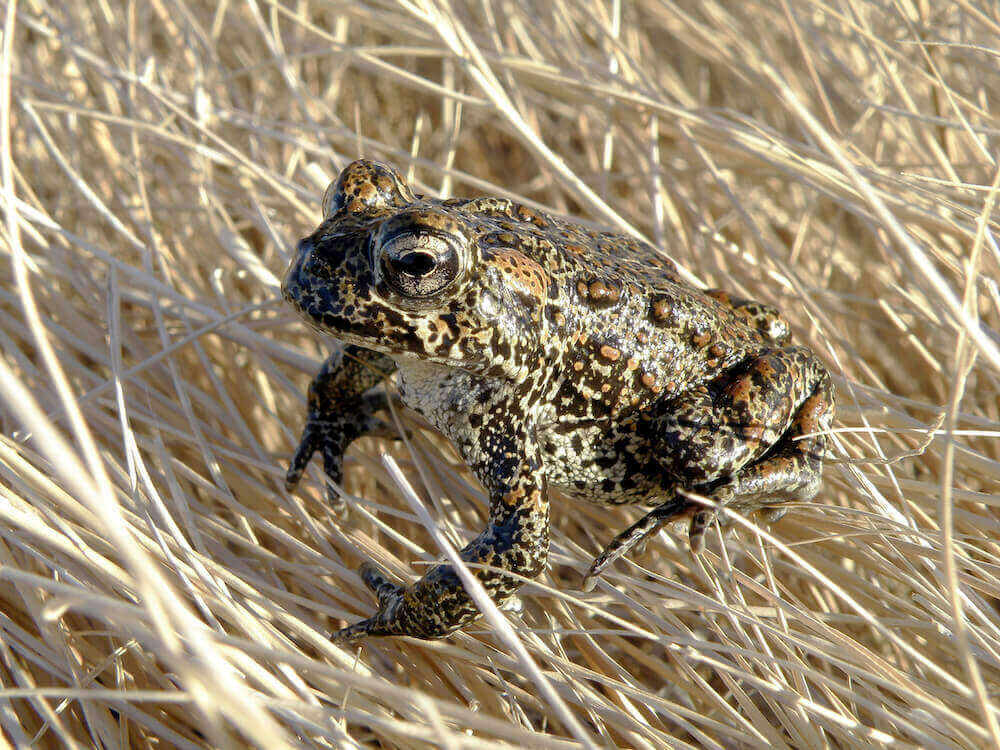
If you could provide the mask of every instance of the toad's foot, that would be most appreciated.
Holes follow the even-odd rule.
[[[679,496],[655,508],[617,536],[593,562],[583,580],[582,587],[584,591],[591,591],[596,585],[596,580],[607,567],[636,547],[644,542],[666,524],[690,508],[690,502]]]
[[[331,637],[335,641],[350,643],[367,637],[382,636],[407,636],[424,639],[436,639],[444,637],[479,618],[479,609],[466,591],[460,578],[450,565],[440,564],[433,567],[420,580],[405,588],[392,583],[377,567],[369,563],[361,566],[359,572],[364,582],[376,595],[379,601],[378,611],[371,617],[334,632]],[[461,555],[491,598],[500,606],[508,601],[527,578],[537,576],[547,557],[547,515],[541,519],[526,519],[502,526],[491,525],[461,551]]]
[[[386,408],[386,396],[382,392],[362,396],[360,406],[347,415],[327,408],[310,408],[306,424],[298,446],[290,462],[285,481],[286,490],[291,491],[298,484],[305,469],[314,453],[319,452],[322,457],[324,470],[329,480],[327,487],[327,499],[335,508],[343,505],[333,485],[341,483],[343,478],[343,455],[349,445],[358,437],[366,435],[394,438],[399,437],[395,430],[382,420],[374,416],[374,412]]]
[[[363,435],[399,437],[393,429],[373,414],[387,408],[387,397],[383,392],[365,393],[395,369],[395,363],[384,355],[355,346],[348,346],[328,358],[309,386],[307,398],[308,406],[307,422],[298,446],[290,462],[285,481],[286,490],[291,491],[299,482],[304,470],[315,452],[320,452],[323,458],[324,469],[330,481],[327,487],[327,497],[334,509],[343,509],[343,504],[333,485],[341,482],[343,474],[343,454],[352,441]]]
[[[367,619],[340,629],[331,634],[330,639],[335,642],[352,643],[371,635],[381,634],[395,617],[395,611],[398,607],[405,589],[391,582],[383,572],[374,564],[365,562],[359,567],[358,572],[366,586],[377,596],[379,604],[379,612]]]

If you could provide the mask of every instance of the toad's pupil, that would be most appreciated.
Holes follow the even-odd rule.
[[[418,277],[423,276],[431,272],[435,266],[435,259],[432,255],[422,252],[412,252],[397,258],[390,258],[389,260],[392,267],[398,272],[414,277]]]

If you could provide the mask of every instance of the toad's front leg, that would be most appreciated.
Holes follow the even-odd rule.
[[[396,363],[387,355],[351,345],[329,357],[311,383],[308,390],[308,417],[299,445],[290,463],[286,476],[286,488],[290,491],[296,486],[313,454],[319,450],[323,458],[324,470],[332,482],[339,484],[342,479],[343,454],[352,441],[361,436],[379,431],[384,426],[373,414],[385,407],[386,396],[382,393],[366,393],[395,371]],[[338,510],[343,508],[343,502],[332,486],[327,486],[327,497],[332,506]]]
[[[480,438],[472,466],[490,494],[490,516],[487,528],[461,551],[461,557],[495,602],[500,606],[511,598],[527,578],[536,577],[546,566],[549,546],[548,505],[546,484],[539,452],[532,429],[498,421],[494,430],[486,428]],[[479,618],[480,612],[450,565],[437,564],[409,588],[403,588],[391,583],[372,564],[365,564],[359,569],[363,579],[379,598],[379,611],[372,617],[333,633],[333,640],[352,641],[369,636],[402,635],[427,639],[443,637]]]

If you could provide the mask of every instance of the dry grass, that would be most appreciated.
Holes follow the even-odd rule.
[[[1000,253],[996,240],[1000,20],[995,3],[849,0],[718,2],[656,0],[535,3],[519,0],[381,2],[8,0],[3,6],[3,261],[0,267],[0,737],[18,747],[397,746],[864,747],[881,744],[961,749],[998,743],[995,697],[1000,686],[1000,518]],[[485,624],[438,643],[383,639],[342,651],[325,633],[374,609],[353,569],[370,558],[407,580],[442,553],[379,453],[389,451],[452,543],[482,527],[484,494],[444,441],[407,413],[413,445],[363,440],[350,452],[345,483],[350,517],[337,519],[323,501],[318,467],[293,497],[282,490],[283,469],[303,422],[303,388],[328,348],[277,297],[277,283],[297,239],[313,229],[324,182],[359,154],[393,162],[425,192],[452,195],[495,193],[642,234],[659,243],[698,280],[777,304],[834,373],[840,406],[824,490],[762,536],[746,528],[696,559],[668,532],[608,572],[595,593],[580,593],[580,576],[593,556],[638,514],[554,500],[552,566],[508,617],[539,671],[534,677],[500,633]]]

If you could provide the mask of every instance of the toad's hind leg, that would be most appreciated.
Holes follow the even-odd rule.
[[[768,520],[774,522],[785,513],[780,503],[798,500],[804,501],[814,498],[821,485],[822,463],[828,441],[827,434],[832,421],[834,401],[829,374],[824,371],[815,390],[801,405],[789,430],[775,446],[761,459],[744,467],[737,475],[726,480],[712,490],[709,496],[717,505],[696,510],[692,518],[689,534],[691,549],[697,553],[703,546],[703,536],[708,527],[718,516],[721,507],[746,514],[762,510],[766,511]]]
[[[720,506],[748,514],[790,501],[811,499],[819,489],[827,431],[832,421],[834,402],[829,374],[808,348],[792,347],[785,349],[769,350],[731,375],[715,389],[709,388],[688,395],[683,402],[670,404],[665,413],[653,421],[654,429],[668,453],[663,459],[664,467],[677,482],[666,490],[672,497],[616,537],[591,566],[585,582],[590,583],[602,570],[670,522],[693,513],[689,534],[693,552],[701,550],[705,530],[716,519]],[[680,489],[689,489],[715,503],[709,508],[685,499]]]

